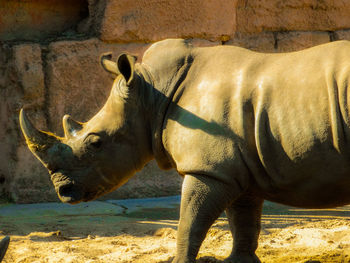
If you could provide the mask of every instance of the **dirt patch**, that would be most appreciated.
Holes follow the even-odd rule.
[[[152,262],[163,263],[170,262],[175,255],[177,219],[178,207],[170,208],[145,208],[138,209],[114,215],[113,213],[84,215],[53,215],[23,216],[15,218],[10,216],[0,216],[0,238],[7,234],[11,236],[11,244],[3,262],[7,263],[18,262],[82,262],[130,262],[137,263]],[[264,206],[264,213],[262,221],[262,229],[257,253],[262,262],[283,263],[350,262],[350,207],[325,210],[300,210],[268,203]],[[232,238],[228,228],[228,223],[225,217],[220,217],[211,228],[199,253],[198,262],[220,262],[229,255],[232,243]]]

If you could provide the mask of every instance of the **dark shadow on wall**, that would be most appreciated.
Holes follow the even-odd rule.
[[[68,0],[30,0],[26,1],[8,0],[2,0],[0,3],[0,41],[33,41],[35,42],[47,40],[51,38],[64,37],[68,38],[77,35],[77,28],[80,22],[89,17],[89,9],[87,0],[76,0],[72,1]]]

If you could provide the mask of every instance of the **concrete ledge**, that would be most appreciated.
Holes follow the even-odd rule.
[[[37,218],[44,217],[48,218],[52,217],[56,218],[62,216],[90,216],[94,215],[103,216],[103,215],[110,216],[124,216],[145,209],[160,209],[169,208],[173,209],[180,205],[180,196],[172,196],[168,197],[153,198],[137,199],[115,200],[99,201],[95,201],[73,205],[61,203],[51,203],[29,204],[10,204],[0,205],[0,218],[29,218]]]

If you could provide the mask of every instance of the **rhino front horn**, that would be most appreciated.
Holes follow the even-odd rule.
[[[21,109],[19,117],[20,126],[26,140],[26,142],[30,150],[42,161],[42,156],[41,156],[46,150],[48,148],[54,144],[55,142],[59,142],[58,138],[53,135],[47,133],[36,129],[26,115],[23,109]]]

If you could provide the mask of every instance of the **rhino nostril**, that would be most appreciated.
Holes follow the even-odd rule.
[[[71,183],[63,185],[62,185],[56,190],[61,201],[65,203],[69,203],[74,204],[82,201],[84,193],[83,192],[81,188]]]
[[[59,168],[58,168],[53,165],[49,165],[46,167],[48,170],[50,175],[52,175],[59,171]]]
[[[65,186],[61,186],[59,189],[59,195],[63,197],[70,197],[72,195],[73,191],[73,185],[63,185]]]

